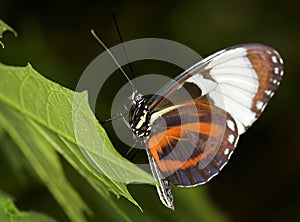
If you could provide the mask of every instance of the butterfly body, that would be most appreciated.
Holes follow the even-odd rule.
[[[148,108],[145,98],[142,96],[136,101],[133,102],[135,103],[131,108],[129,114],[129,123],[131,128],[133,132],[137,137],[145,138],[150,135],[151,129],[150,122],[151,114]]]
[[[174,209],[173,198],[170,184],[187,187],[199,185],[205,183],[215,176],[225,166],[234,150],[240,135],[244,133],[260,115],[278,87],[283,76],[283,61],[279,54],[273,49],[267,46],[258,44],[245,44],[222,50],[202,60],[168,83],[148,101],[141,95],[139,95],[130,111],[129,123],[135,136],[143,139],[147,146],[147,153],[153,175],[160,182],[157,188],[161,201],[168,207]]]

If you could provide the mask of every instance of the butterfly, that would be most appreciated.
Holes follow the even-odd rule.
[[[278,52],[268,46],[260,44],[244,44],[231,47],[217,52],[195,64],[161,88],[153,97],[148,100],[136,90],[132,95],[134,102],[129,113],[129,123],[135,137],[143,140],[147,146],[146,150],[153,176],[158,181],[157,190],[161,201],[168,208],[174,209],[174,199],[171,188],[171,184],[184,187],[196,186],[205,183],[218,174],[221,169],[226,165],[236,146],[240,135],[246,131],[261,114],[280,84],[283,74],[283,61]]]

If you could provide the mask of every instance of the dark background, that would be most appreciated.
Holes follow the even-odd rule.
[[[205,221],[206,215],[212,213],[206,210],[205,202],[216,207],[225,221],[300,221],[300,201],[299,182],[300,174],[299,97],[299,58],[300,22],[299,15],[300,3],[294,0],[276,1],[259,0],[195,1],[132,1],[28,1],[6,0],[0,3],[0,17],[19,33],[17,38],[7,33],[4,37],[5,49],[0,50],[1,62],[14,65],[26,65],[28,61],[44,76],[69,88],[75,89],[77,81],[87,65],[103,50],[90,34],[90,29],[94,28],[109,48],[120,43],[112,17],[112,9],[116,9],[119,24],[124,40],[150,37],[170,39],[183,44],[193,49],[201,55],[206,56],[218,50],[232,45],[250,42],[264,43],[278,50],[285,61],[285,75],[279,90],[259,120],[241,138],[237,148],[229,163],[218,176],[206,185],[195,188],[174,188],[176,205],[176,211],[172,212],[164,208],[159,201],[154,187],[146,185],[130,185],[129,188],[144,210],[143,214],[124,199],[115,201],[133,220],[156,221]],[[2,154],[0,143],[0,190],[12,194],[16,199],[16,204],[20,209],[42,211],[62,221],[67,220],[62,211],[46,189],[27,174],[21,175],[12,168],[8,157]],[[64,166],[68,177],[95,212],[91,221],[110,221],[120,219],[107,205],[77,174],[65,161]],[[151,73],[161,73],[173,78],[182,70],[173,66],[151,61],[133,63],[136,75]],[[124,82],[116,81],[112,78],[107,85],[107,90],[102,91],[96,116],[102,120],[109,118],[109,102]],[[119,148],[121,153],[126,153],[123,146],[116,142],[115,146]]]

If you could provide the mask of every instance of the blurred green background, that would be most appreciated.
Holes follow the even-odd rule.
[[[299,65],[300,16],[299,15],[300,3],[292,0],[278,1],[263,0],[193,1],[147,1],[141,0],[125,1],[31,1],[1,0],[0,5],[0,17],[20,34],[16,39],[12,34],[5,33],[3,41],[7,47],[0,50],[0,62],[13,65],[26,65],[28,61],[44,76],[71,89],[75,89],[77,81],[87,65],[103,50],[90,34],[90,29],[94,28],[109,48],[120,43],[112,17],[112,9],[116,10],[118,21],[124,41],[147,37],[164,38],[176,41],[190,47],[204,57],[220,49],[240,43],[255,42],[267,44],[278,50],[285,61],[285,75],[277,95],[273,98],[265,112],[249,131],[241,137],[239,144],[229,163],[220,174],[207,184],[193,188],[174,188],[176,209],[174,213],[164,208],[158,198],[154,187],[147,185],[129,185],[130,190],[143,209],[143,213],[123,199],[114,201],[134,221],[282,221],[300,221],[300,139],[299,132],[300,118],[299,112],[300,102],[298,89],[300,84]],[[26,162],[13,143],[7,138],[7,144],[0,144],[0,189],[14,196],[18,207],[23,210],[32,210],[45,212],[60,221],[68,220],[46,188],[37,181],[28,168],[23,167]],[[94,216],[88,221],[115,221],[122,220],[62,158],[67,176],[94,211]],[[116,73],[115,77],[110,80],[98,99],[97,118],[104,120],[110,117],[110,102],[124,82],[118,81],[120,73]],[[181,70],[173,66],[151,61],[135,62],[133,66],[137,76],[149,73],[161,73],[174,78]],[[116,141],[115,145],[121,153],[126,153],[127,148]]]

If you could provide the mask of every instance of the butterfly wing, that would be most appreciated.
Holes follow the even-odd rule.
[[[148,144],[149,149],[152,156],[161,173],[161,178],[165,178],[173,184],[180,186],[191,186],[207,182],[211,178],[216,175],[227,162],[230,156],[233,151],[238,140],[238,135],[237,128],[233,119],[228,113],[220,109],[201,102],[190,102],[175,107],[154,120],[152,127],[152,132]]]
[[[246,44],[225,49],[214,54],[199,62],[167,84],[149,102],[150,108],[156,111],[160,111],[176,104],[180,104],[191,100],[202,100],[206,98],[210,104],[222,109],[230,114],[234,119],[237,125],[239,134],[243,134],[250,125],[257,119],[280,84],[283,74],[283,61],[279,54],[272,48],[264,45],[256,44]],[[182,96],[181,91],[189,92],[187,96]]]
[[[152,128],[148,143],[148,156],[155,174],[161,185],[157,189],[161,199],[166,206],[173,209],[173,199],[169,183],[164,183],[169,181],[177,186],[192,186],[205,183],[218,173],[227,162],[235,148],[239,137],[259,116],[277,89],[283,76],[283,60],[275,50],[267,46],[258,44],[246,44],[225,49],[210,56],[191,67],[166,85],[154,96],[148,101],[149,109],[152,113],[150,122]]]

